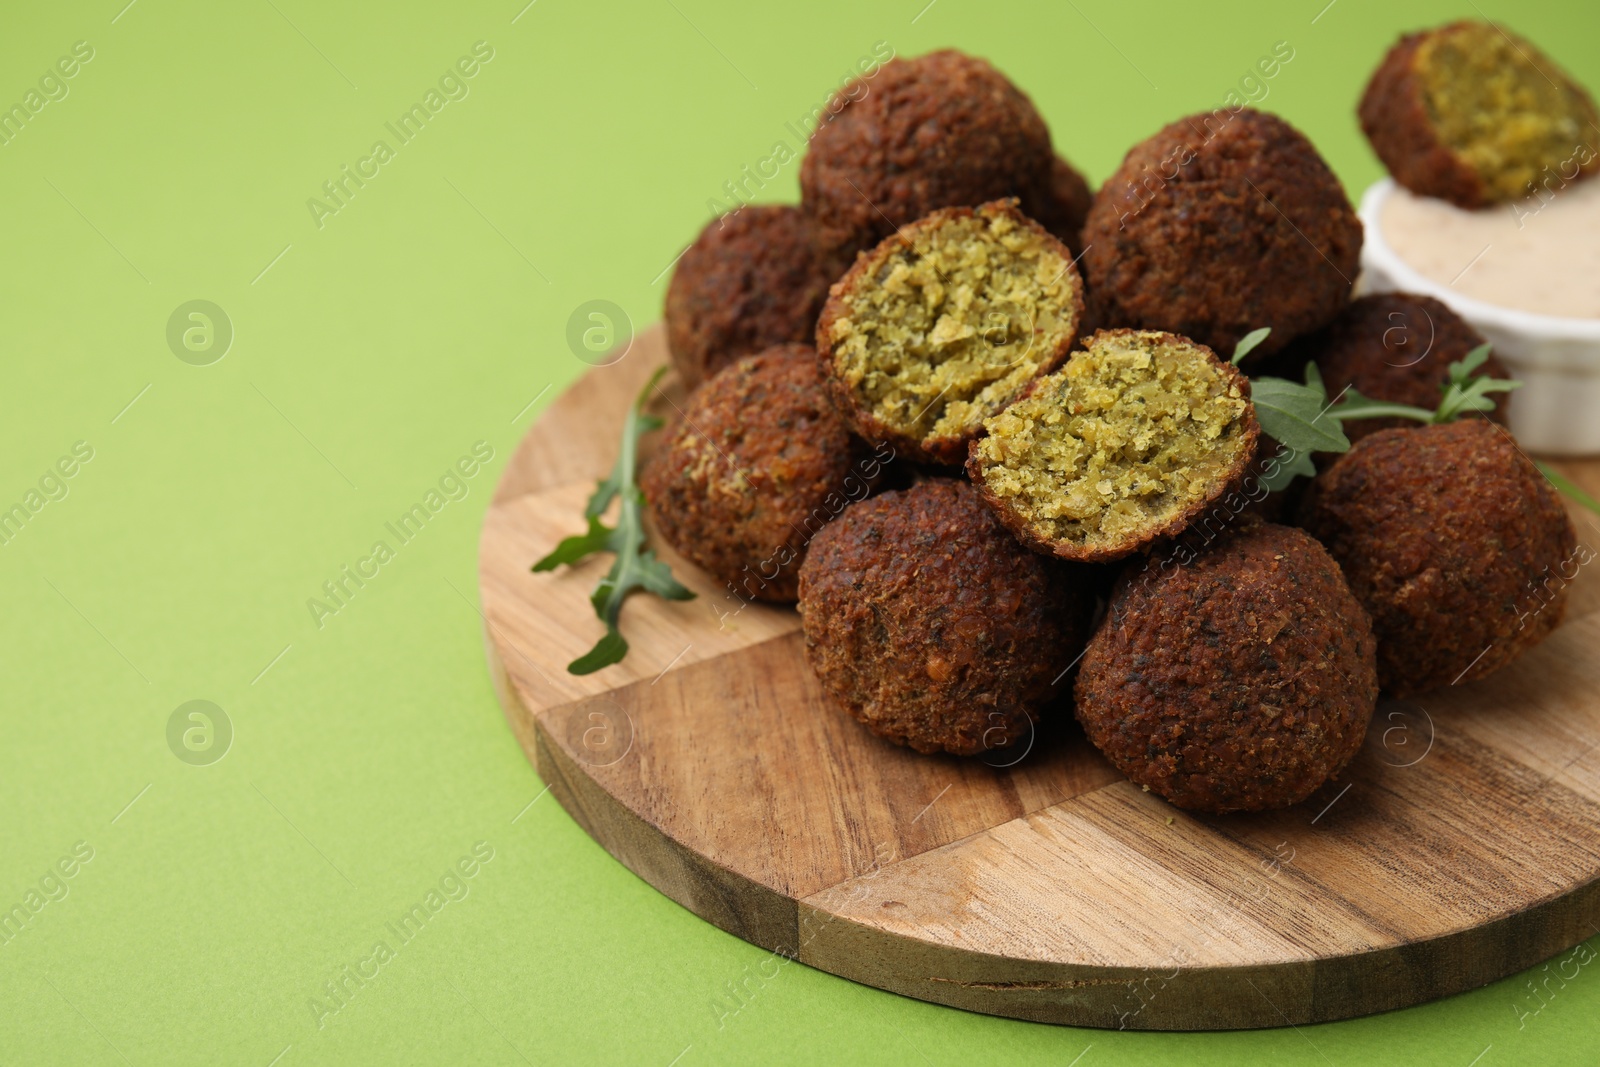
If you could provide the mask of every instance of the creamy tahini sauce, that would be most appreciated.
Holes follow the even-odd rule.
[[[1553,316],[1600,319],[1600,176],[1517,202],[1475,211],[1464,210],[1444,200],[1416,196],[1399,186],[1386,198],[1380,217],[1383,237],[1395,254],[1423,276],[1485,303]]]

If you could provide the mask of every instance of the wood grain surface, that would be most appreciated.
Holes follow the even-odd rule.
[[[491,672],[512,728],[553,794],[582,827],[623,864],[699,916],[751,942],[856,981],[964,1009],[1058,1023],[1142,1030],[1296,1026],[1391,1009],[1470,989],[1541,961],[1600,931],[1600,580],[1585,566],[1572,585],[1566,624],[1520,661],[1490,678],[1403,702],[1381,702],[1361,753],[1347,773],[1296,808],[1256,816],[1192,817],[1123,780],[1085,740],[1067,713],[1040,728],[1029,749],[979,760],[920,756],[876,739],[827,702],[804,663],[798,618],[792,609],[740,604],[662,543],[655,547],[698,598],[678,604],[636,595],[621,616],[632,651],[623,663],[580,679],[564,669],[603,632],[586,599],[610,558],[535,576],[528,568],[561,538],[581,531],[583,502],[612,463],[624,410],[666,352],[659,326],[639,335],[621,361],[589,371],[533,425],[504,473],[480,537],[480,589]],[[1556,463],[1556,467],[1600,497],[1600,461]],[[1596,516],[1574,509],[1581,544],[1600,548]],[[651,408],[670,417],[683,398],[669,378]]]

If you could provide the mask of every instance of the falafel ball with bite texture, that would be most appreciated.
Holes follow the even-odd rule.
[[[1368,399],[1412,406],[1431,411],[1437,408],[1449,379],[1449,364],[1462,360],[1485,341],[1481,335],[1440,301],[1428,296],[1391,292],[1362,296],[1349,304],[1328,326],[1296,340],[1279,357],[1292,380],[1299,381],[1306,362],[1315,362],[1329,397],[1339,397],[1351,388]],[[1351,442],[1383,429],[1417,425],[1409,419],[1395,418],[1349,420],[1341,426]],[[1491,354],[1476,372],[1499,380],[1511,377],[1504,366]],[[1491,394],[1496,406],[1484,415],[1505,425],[1509,393]]]
[[[1373,148],[1397,182],[1417,194],[1445,199],[1470,210],[1539,193],[1548,170],[1565,181],[1594,174],[1600,163],[1594,144],[1600,116],[1592,96],[1531,43],[1492,23],[1466,20],[1402,37],[1387,54],[1368,83],[1359,106],[1360,124]]]
[[[1014,201],[999,201],[974,208],[945,208],[903,228],[863,255],[833,288],[817,324],[816,342],[829,395],[856,431],[871,442],[890,444],[899,455],[917,462],[959,465],[983,421],[1017,397],[1031,380],[1059,365],[1076,337],[1082,309],[1082,283],[1065,245],[1019,211]]]
[[[710,222],[678,262],[667,290],[664,315],[673,363],[686,386],[692,388],[736,359],[784,343],[809,342],[829,286],[844,267],[830,268],[814,244],[811,221],[799,208],[787,205],[749,205]]]
[[[933,478],[853,504],[816,536],[800,573],[800,603],[807,659],[827,695],[874,734],[924,753],[977,754],[1024,740],[1059,689],[1052,683],[1075,660],[1085,640],[1093,599],[1093,577],[1087,568],[1071,568],[1025,551],[999,524],[968,483],[957,479]]]
[[[1346,766],[1361,746],[1377,697],[1374,641],[1366,614],[1349,590],[1336,563],[1310,536],[1295,528],[1244,520],[1197,557],[1184,564],[1170,559],[1130,565],[1118,582],[1105,617],[1088,645],[1076,684],[1077,715],[1089,738],[1125,776],[1186,810],[1213,813],[1280,809],[1301,802]]]
[[[811,538],[851,500],[868,494],[881,465],[839,419],[820,390],[814,351],[806,345],[785,345],[745,358],[717,373],[691,396],[681,419],[643,468],[641,485],[657,528],[670,545],[743,598],[786,603],[796,599],[799,567]]]
[[[1083,229],[1085,282],[1093,296],[1099,326],[1170,330],[1230,355],[1239,340],[1261,326],[1273,331],[1248,357],[1254,363],[1276,352],[1295,337],[1326,324],[1348,302],[1359,265],[1363,229],[1338,180],[1306,137],[1279,117],[1247,108],[1235,113],[1204,113],[1174,122],[1134,148],[1096,196]]]
[[[835,98],[836,109],[812,133],[800,172],[802,204],[817,222],[820,243],[836,255],[868,249],[904,225],[946,206],[971,206],[1006,197],[1018,197],[1030,215],[1046,211],[1053,156],[1048,128],[1029,98],[986,61],[950,49],[912,58],[893,58],[870,78],[854,81]]]
[[[1162,538],[1175,536],[1212,503],[1242,481],[1255,457],[1260,433],[1245,376],[1206,348],[1176,335],[1152,331],[1097,331],[1061,370],[1038,380],[1027,394],[984,423],[986,433],[971,445],[966,471],[1004,524],[1029,546],[1060,558],[1100,563],[1124,557]]]
[[[1321,541],[1343,569],[1353,591],[1370,614],[1379,643],[1378,668],[1383,690],[1399,698],[1483,677],[1505,666],[1554,630],[1562,618],[1568,593],[1564,581],[1549,595],[1547,581],[1573,565],[1577,536],[1559,495],[1503,429],[1477,416],[1451,423],[1384,430],[1362,439],[1312,482],[1301,504],[1300,524]]]

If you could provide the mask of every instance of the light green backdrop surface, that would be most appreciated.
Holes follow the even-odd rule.
[[[301,0],[102,0],[94,4],[8,5],[0,38],[0,105],[23,104],[28,119],[0,148],[0,510],[20,503],[30,517],[0,545],[5,720],[0,748],[0,906],[23,905],[27,922],[0,946],[0,1062],[172,1064],[455,1063],[1178,1063],[1594,1063],[1600,979],[1592,969],[1535,999],[1524,975],[1451,1000],[1364,1020],[1257,1033],[1143,1034],[1065,1029],[983,1017],[896,997],[796,965],[751,983],[766,954],[698,920],[611,860],[543,790],[501,717],[485,671],[476,604],[476,538],[493,482],[523,430],[585,365],[566,343],[567,318],[586,300],[614,300],[639,328],[658,317],[667,268],[742,167],[758,162],[880,40],[905,55],[953,44],[992,59],[1034,96],[1063,151],[1098,182],[1131,144],[1180,114],[1215,106],[1279,40],[1294,50],[1262,101],[1309,133],[1355,195],[1380,173],[1352,118],[1361,83],[1398,30],[1475,14],[1475,2],[1123,4],[1094,0],[1021,6],[948,0],[805,7],[662,0],[623,5],[516,0],[330,6]],[[306,603],[477,444],[494,458],[334,616],[314,621]],[[1592,84],[1600,84],[1600,11],[1593,4],[1478,0]],[[220,306],[234,333],[224,357],[205,366],[179,360],[166,336],[173,311],[197,298]],[[224,759],[199,767],[174,756],[168,719],[191,699],[220,706],[234,733]],[[385,130],[477,44],[479,62],[408,144]],[[442,908],[404,945],[388,927],[477,848],[472,876],[443,881]],[[340,1006],[323,989],[383,940],[394,953]],[[373,173],[334,215],[307,208],[344,166]],[[796,163],[761,189],[763,200],[797,196]],[[729,982],[746,986],[742,1009],[727,1012]],[[363,165],[383,139],[393,158]]]

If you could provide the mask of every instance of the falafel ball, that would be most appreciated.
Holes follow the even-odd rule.
[[[1129,567],[1119,580],[1106,616],[1088,645],[1076,684],[1077,716],[1092,743],[1126,776],[1183,809],[1211,813],[1270,810],[1297,804],[1346,767],[1361,745],[1378,696],[1373,635],[1366,614],[1347,586],[1336,563],[1313,538],[1295,528],[1245,520],[1187,564],[1171,558]]]
[[[1172,334],[1152,331],[1098,331],[1059,371],[1036,381],[1027,394],[984,423],[985,435],[972,443],[966,470],[1000,520],[1029,547],[1066,559],[1097,563],[1122,558],[1161,538],[1176,535],[1213,502],[1241,482],[1255,458],[1260,433],[1245,375],[1203,346]]]
[[[1553,632],[1563,615],[1576,543],[1575,531],[1557,492],[1503,429],[1481,418],[1470,417],[1451,423],[1384,430],[1362,439],[1312,482],[1301,505],[1300,524],[1325,544],[1371,617],[1379,643],[1378,672],[1385,692],[1404,697],[1489,675]]]
[[[818,382],[815,352],[807,345],[784,345],[742,359],[716,374],[691,396],[681,419],[643,468],[641,485],[658,531],[681,554],[727,585],[740,598],[789,603],[796,598],[799,567],[811,538],[850,501],[869,493],[882,466],[843,424],[827,402]]]
[[[1067,247],[1018,210],[1015,201],[997,201],[974,208],[945,208],[900,229],[862,256],[833,288],[817,324],[816,343],[830,397],[852,427],[870,442],[891,444],[897,454],[917,462],[953,465],[961,463],[984,418],[998,412],[1038,376],[1060,365],[1076,335],[1082,308],[1082,284]]]
[[[799,208],[788,205],[749,205],[710,222],[680,259],[668,287],[663,314],[674,367],[689,389],[739,358],[786,342],[809,342],[830,284],[844,268],[830,269],[814,243],[811,221]]]
[[[807,659],[828,696],[873,733],[923,753],[977,754],[1025,739],[1056,690],[1052,684],[1076,658],[1085,639],[1093,598],[1089,568],[1069,568],[1026,551],[1001,527],[967,482],[937,477],[854,504],[816,536],[800,572],[800,603]]]
[[[1081,173],[1063,158],[1057,155],[1052,162],[1049,194],[1036,220],[1075,253],[1082,249],[1081,231],[1095,194]]]
[[[1233,115],[1225,109],[1180,119],[1130,150],[1116,173],[1100,188],[1083,229],[1083,268],[1100,326],[1165,330],[1186,336],[1229,356],[1243,335],[1266,325],[1273,333],[1250,356],[1252,363],[1273,354],[1299,335],[1324,325],[1348,302],[1359,264],[1363,229],[1338,180],[1306,137],[1279,117],[1246,108]]]
[[[1413,406],[1431,411],[1437,408],[1449,379],[1449,366],[1486,342],[1481,335],[1441,302],[1429,296],[1390,292],[1364,296],[1351,302],[1329,325],[1292,343],[1279,357],[1292,379],[1298,381],[1307,361],[1316,363],[1329,397],[1337,397],[1352,388],[1368,399]],[[1379,430],[1416,423],[1397,417],[1344,421],[1342,430],[1352,442]],[[1491,354],[1476,373],[1499,379],[1511,377],[1502,364]],[[1492,394],[1496,407],[1485,415],[1505,425],[1508,393]]]
[[[916,57],[891,59],[869,79],[858,79],[842,89],[832,111],[812,133],[800,173],[802,204],[817,223],[820,245],[836,256],[870,248],[900,226],[948,206],[972,206],[1004,197],[1017,196],[1030,217],[1046,211],[1053,155],[1048,128],[1028,97],[986,61],[951,49]]]
[[[1600,114],[1591,95],[1531,43],[1491,23],[1466,20],[1400,37],[1373,74],[1358,109],[1361,126],[1373,148],[1397,182],[1417,194],[1441,198],[1470,209],[1533,195],[1547,170],[1564,182],[1594,174],[1600,159],[1593,146]]]

